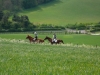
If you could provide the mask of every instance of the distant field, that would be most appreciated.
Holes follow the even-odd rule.
[[[68,42],[69,44],[73,43],[71,44],[77,44],[84,45],[82,44],[88,45],[90,45],[97,46],[95,45],[100,46],[100,36],[98,35],[89,35],[79,34],[81,35],[73,34],[74,35],[70,34],[65,34],[67,35],[63,34],[57,34],[57,38],[60,39],[62,39],[66,45]],[[27,41],[28,43],[28,40],[26,38],[27,35],[32,35],[30,36],[34,37],[34,35],[30,33],[28,34],[0,34],[0,38],[11,39],[17,39],[18,41],[18,39]],[[43,34],[45,35],[39,34],[38,37],[42,39],[43,39],[47,36],[51,37],[52,39],[52,34]]]
[[[100,0],[56,0],[56,1],[42,5],[39,6],[35,8],[27,10],[25,10],[19,13],[19,15],[25,15],[29,16],[29,18],[32,23],[43,24],[41,23],[48,24],[61,25],[65,25],[71,23],[69,24],[75,23],[73,24],[78,23],[93,23],[100,22]]]

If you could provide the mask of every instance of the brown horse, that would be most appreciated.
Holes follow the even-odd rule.
[[[34,38],[28,35],[26,38],[27,39],[29,39],[30,43],[32,42],[36,43],[35,42],[39,43],[43,43],[45,41],[41,39],[34,40]]]
[[[63,43],[64,44],[63,40],[57,40],[57,42],[53,42],[51,38],[47,36],[46,36],[44,40],[48,40],[51,44],[58,44]]]

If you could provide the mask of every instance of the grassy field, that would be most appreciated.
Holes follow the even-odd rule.
[[[81,35],[73,34],[65,34],[67,35],[63,34],[57,34],[57,38],[60,39],[62,39],[66,45],[68,43],[69,44],[73,43],[71,44],[76,44],[83,45],[83,44],[87,45],[91,45],[95,46],[97,46],[95,45],[100,46],[100,38],[99,40],[100,36],[98,35],[91,35],[79,34]],[[33,37],[34,37],[34,35],[30,33],[28,33],[26,34],[0,34],[0,38],[11,39],[15,39],[28,41],[29,40],[25,38],[27,37],[25,36],[30,35]],[[43,39],[47,36],[51,37],[52,39],[52,34],[43,34],[45,35],[39,34],[38,37],[42,39]]]
[[[23,11],[18,14],[21,15],[25,15],[29,16],[30,21],[33,23],[42,24],[42,23],[47,24],[61,25],[65,25],[71,23],[69,24],[75,23],[73,24],[78,23],[95,23],[100,21],[100,0],[95,0],[97,1],[91,0],[86,1],[88,0],[57,0],[55,1],[54,1],[50,3],[44,4],[32,9],[26,10]]]
[[[2,38],[2,40],[0,37],[0,75],[81,75],[100,75],[100,48],[82,47],[67,46],[63,45],[59,45],[41,44],[31,44],[27,41],[24,40],[18,41],[19,37],[16,39],[14,41],[10,35],[11,39],[10,40],[6,38],[7,39]],[[19,35],[22,39],[26,36],[24,34],[23,37],[20,35]],[[17,37],[15,36],[17,35],[13,35],[13,38]],[[2,35],[3,38],[5,36],[3,35]],[[1,33],[0,36],[1,37]]]

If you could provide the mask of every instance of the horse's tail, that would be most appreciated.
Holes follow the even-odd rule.
[[[41,40],[41,42],[44,42],[44,40]]]

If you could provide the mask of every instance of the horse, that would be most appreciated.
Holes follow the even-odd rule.
[[[36,43],[35,42],[39,43],[43,43],[45,41],[41,39],[34,40],[34,38],[29,35],[25,38],[28,39],[29,39],[30,43],[32,42]]]
[[[44,41],[45,40],[39,39],[37,39],[39,43],[43,43]]]
[[[46,36],[44,40],[48,40],[51,44],[58,44],[63,43],[64,44],[63,40],[61,40],[57,39],[57,42],[52,41],[52,38],[51,38],[47,36]]]

